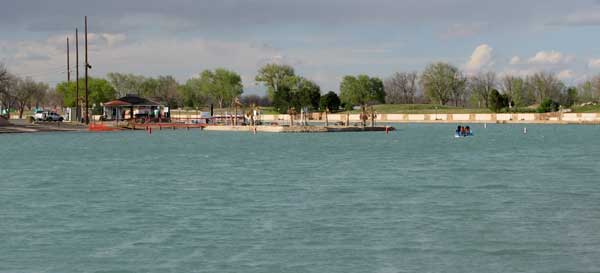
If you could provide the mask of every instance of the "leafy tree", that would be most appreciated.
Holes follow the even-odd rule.
[[[274,93],[273,105],[279,113],[288,113],[291,108],[294,108],[297,112],[304,107],[308,107],[312,109],[318,109],[320,97],[320,88],[316,83],[299,76],[294,76],[286,78],[286,85],[279,85],[279,90]]]
[[[383,83],[380,78],[370,77],[366,75],[360,75],[356,76],[345,76],[340,86],[340,100],[348,106],[345,107],[351,107],[355,105],[365,106],[372,102],[385,103],[385,93]]]
[[[225,104],[231,105],[235,98],[239,97],[243,92],[243,88],[241,76],[235,72],[220,68],[213,71],[209,70],[206,70],[201,73],[199,78],[188,81],[192,92],[195,94],[196,98],[205,96],[217,102],[220,108],[224,108]]]
[[[319,107],[321,111],[326,111],[324,110],[329,109],[329,111],[338,111],[341,104],[341,101],[339,97],[335,92],[331,91],[328,92],[328,93],[322,96],[321,96],[319,105],[321,106]]]
[[[291,92],[291,98],[290,96],[291,105],[297,109],[301,109],[304,107],[308,107],[312,109],[318,109],[321,95],[320,88],[316,83],[307,79],[302,77],[296,76],[293,81]]]
[[[569,87],[566,91],[565,95],[563,96],[562,103],[563,106],[570,107],[578,100],[578,91],[576,87]]]
[[[113,86],[105,79],[95,78],[89,78],[88,81],[89,92],[88,97],[90,106],[97,105],[97,106],[105,102],[116,99],[117,93]],[[76,83],[74,82],[66,83],[68,82],[61,82],[56,87],[56,92],[62,96],[65,107],[76,107]],[[81,78],[79,83],[80,89],[80,101],[85,100],[85,81]],[[86,106],[82,105],[80,106],[84,107]]]
[[[503,109],[509,107],[510,100],[508,95],[504,94],[500,94],[497,89],[493,89],[489,96],[489,109],[494,112],[498,113],[499,112]]]
[[[501,80],[501,87],[504,94],[508,95],[510,99],[514,104],[513,106],[518,107],[523,107],[528,106],[535,103],[535,98],[533,98],[528,91],[528,85],[525,79],[521,77],[514,76],[510,75],[505,75]]]
[[[268,97],[269,96],[261,96],[254,94],[248,94],[250,95],[245,95],[241,96],[240,100],[242,104],[250,106],[250,105],[263,106],[271,106],[271,102]]]
[[[157,79],[157,88],[155,93],[153,97],[163,102],[170,108],[179,106],[181,103],[181,97],[179,91],[179,85],[173,76],[159,76]]]
[[[115,73],[108,73],[107,76],[108,80],[115,89],[119,97],[127,96],[125,95],[129,94],[133,94],[142,95],[143,89],[142,89],[144,82],[146,79],[144,76],[131,74]]]
[[[446,105],[453,97],[456,102],[464,95],[459,93],[464,91],[464,88],[457,88],[462,86],[455,81],[459,80],[463,81],[458,68],[449,64],[439,62],[427,66],[421,76],[421,84],[423,87],[426,95],[429,99],[442,105]]]
[[[198,78],[191,78],[183,85],[179,85],[178,92],[181,94],[183,106],[188,107],[197,108],[195,107],[200,107],[206,104],[209,99],[207,94],[202,91],[200,81]]]
[[[267,88],[267,92],[268,96],[271,100],[275,101],[275,97],[277,92],[289,92],[291,81],[295,75],[294,69],[290,66],[286,65],[274,64],[268,64],[259,69],[258,75],[256,76],[255,80],[264,84]],[[279,96],[283,96],[281,93]]]

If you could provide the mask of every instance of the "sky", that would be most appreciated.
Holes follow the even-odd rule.
[[[506,0],[502,1],[472,0],[246,0],[110,0],[97,1],[77,0],[0,0],[0,60],[12,73],[54,85],[66,79],[66,37],[71,39],[71,64],[74,78],[74,34],[76,26],[80,31],[80,51],[83,47],[83,16],[88,15],[91,76],[103,77],[109,72],[135,73],[147,76],[172,75],[182,83],[204,70],[222,67],[238,72],[242,77],[247,93],[262,93],[262,89],[254,80],[258,69],[267,62],[293,65],[297,73],[318,83],[324,92],[329,90],[338,91],[342,76],[362,74],[386,78],[397,72],[422,71],[428,64],[441,61],[456,65],[470,75],[493,70],[500,74],[527,75],[540,71],[554,73],[567,84],[576,84],[600,73],[600,10],[600,0]]]

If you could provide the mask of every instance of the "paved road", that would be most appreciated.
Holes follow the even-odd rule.
[[[0,133],[29,133],[42,132],[65,131],[81,131],[88,130],[86,126],[78,123],[64,122],[37,122],[34,124],[29,123],[25,120],[10,120],[11,125],[4,126],[0,126]]]

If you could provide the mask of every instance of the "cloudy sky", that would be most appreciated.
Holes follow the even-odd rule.
[[[0,11],[0,59],[13,73],[54,84],[66,79],[66,36],[74,37],[75,26],[83,30],[83,15],[89,15],[91,76],[103,76],[108,72],[134,73],[148,76],[172,75],[182,82],[205,69],[224,67],[240,72],[249,92],[260,92],[253,80],[257,70],[261,65],[271,62],[290,64],[302,75],[319,83],[323,90],[338,90],[339,82],[344,75],[364,73],[374,76],[386,77],[397,71],[421,70],[429,63],[437,61],[450,62],[470,73],[486,70],[523,75],[541,70],[555,73],[568,83],[573,84],[600,72],[600,0],[594,0],[451,0],[169,0],[112,0],[94,1],[72,0],[2,0]]]

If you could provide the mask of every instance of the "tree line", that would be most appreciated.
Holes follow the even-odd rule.
[[[130,94],[134,94],[156,100],[172,108],[198,108],[213,104],[219,108],[226,108],[241,104],[247,105],[270,106],[279,113],[291,113],[306,109],[310,111],[328,111],[332,112],[375,104],[427,104],[450,105],[458,107],[487,108],[497,112],[539,105],[546,111],[556,110],[559,105],[568,107],[576,103],[596,101],[600,100],[600,75],[575,86],[568,87],[554,73],[540,72],[527,76],[499,75],[491,70],[472,75],[468,75],[455,66],[447,63],[440,62],[430,64],[421,72],[398,72],[384,79],[367,75],[345,76],[340,83],[339,94],[332,91],[323,93],[317,83],[296,73],[292,66],[277,64],[267,64],[259,69],[255,81],[266,88],[265,96],[245,95],[241,76],[236,72],[222,68],[204,71],[181,84],[172,76],[145,77],[140,75],[120,73],[108,73],[106,78],[89,78],[89,99],[94,113],[102,112],[101,103]],[[36,82],[29,78],[20,78],[8,72],[4,66],[0,64],[0,100],[4,109],[17,109],[22,117],[23,110],[43,105],[74,107],[76,103],[76,81],[59,83],[54,90],[45,84]],[[84,91],[83,81],[79,80],[80,106]]]
[[[500,75],[492,71],[486,71],[471,75],[467,75],[455,66],[441,62],[428,65],[422,73],[413,72],[396,73],[384,81],[387,103],[397,104],[414,103],[431,103],[443,105],[451,105],[460,107],[488,108],[496,112],[513,108],[522,108],[534,105],[551,104],[569,107],[576,103],[591,102],[597,102],[600,98],[600,76],[595,77],[577,86],[568,86],[558,78],[555,74],[547,72],[538,72],[528,76]]]
[[[23,114],[26,109],[38,108],[42,105],[46,104],[54,99],[51,93],[49,95],[49,86],[45,83],[34,81],[32,78],[28,77],[23,78],[9,72],[3,64],[0,64],[0,106],[7,114],[11,109],[15,109],[18,112],[19,118],[23,118]]]

